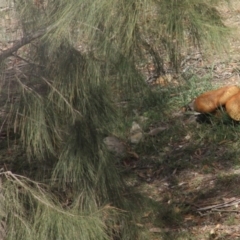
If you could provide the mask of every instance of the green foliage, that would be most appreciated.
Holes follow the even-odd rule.
[[[87,211],[71,208],[66,206],[65,208],[59,205],[57,199],[55,199],[47,192],[48,186],[30,180],[24,177],[6,173],[3,178],[8,181],[3,184],[4,208],[5,214],[3,214],[8,226],[8,239],[34,239],[47,239],[47,238],[54,239],[76,239],[80,237],[84,239],[109,239],[107,228],[112,227],[111,231],[114,231],[114,224],[117,224],[114,219],[117,219],[117,211],[112,207],[107,205],[103,207],[93,209],[91,214]]]
[[[199,47],[206,42],[210,44],[220,42],[226,30],[222,23],[218,13],[213,6],[213,1],[188,0],[180,1],[164,1],[124,0],[120,1],[98,0],[72,0],[46,1],[46,5],[36,6],[32,0],[18,0],[15,5],[21,24],[24,36],[43,28],[47,28],[44,36],[31,44],[25,50],[19,51],[20,59],[28,63],[26,68],[21,70],[20,76],[16,74],[13,81],[15,87],[11,94],[16,95],[19,99],[10,105],[8,125],[14,124],[15,131],[19,132],[22,145],[27,154],[30,165],[35,158],[41,164],[48,163],[49,172],[43,173],[39,182],[48,181],[43,187],[36,179],[40,174],[26,173],[26,176],[18,176],[8,172],[2,174],[4,197],[4,214],[1,213],[7,224],[7,239],[50,239],[137,239],[141,237],[136,226],[136,211],[133,207],[141,206],[129,191],[116,165],[117,160],[106,151],[103,138],[117,129],[122,119],[117,109],[119,100],[131,100],[136,97],[141,106],[152,108],[157,104],[167,107],[166,100],[175,89],[154,94],[147,89],[139,65],[153,61],[158,74],[164,73],[164,63],[166,54],[177,70],[183,48],[192,43]]]
[[[214,6],[221,0],[185,0],[181,1],[171,0],[154,0],[150,1],[140,0],[136,1],[130,0],[115,1],[81,0],[82,1],[70,0],[52,1],[48,3],[44,10],[44,14],[41,14],[37,20],[38,13],[33,20],[28,21],[29,17],[32,13],[33,9],[38,9],[32,4],[28,4],[32,7],[25,7],[27,2],[33,2],[30,0],[21,0],[17,2],[22,16],[24,16],[22,24],[28,31],[32,31],[36,26],[51,26],[51,33],[45,36],[52,44],[52,48],[57,48],[61,45],[63,40],[67,42],[71,42],[75,47],[90,51],[95,58],[104,62],[104,67],[107,72],[115,70],[118,77],[121,77],[121,86],[137,77],[140,78],[138,71],[133,69],[137,61],[147,61],[152,60],[158,73],[164,73],[164,52],[168,54],[171,63],[177,70],[180,63],[182,51],[192,44],[198,48],[206,47],[218,50],[222,49],[225,43],[224,38],[230,32],[223,24],[219,13]]]

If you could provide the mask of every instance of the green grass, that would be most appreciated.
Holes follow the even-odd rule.
[[[144,179],[139,182],[137,189],[149,199],[156,199],[145,203],[146,209],[149,213],[147,218],[143,218],[141,224],[162,229],[160,233],[152,233],[152,239],[201,239],[188,231],[173,231],[177,229],[185,228],[186,224],[183,217],[191,210],[183,204],[187,200],[200,202],[211,205],[212,199],[218,195],[231,193],[235,196],[239,196],[240,192],[238,191],[239,179],[231,171],[240,167],[240,149],[239,136],[240,124],[233,122],[225,113],[220,118],[212,116],[208,116],[208,122],[197,123],[196,121],[189,121],[191,116],[181,112],[181,108],[193,99],[203,92],[217,88],[218,86],[213,85],[209,79],[210,74],[203,79],[192,76],[186,83],[181,86],[170,87],[166,88],[161,87],[157,87],[143,97],[141,103],[132,104],[132,109],[137,109],[137,114],[127,114],[125,119],[128,127],[130,129],[132,121],[138,122],[142,128],[145,134],[144,140],[137,145],[132,147],[135,152],[139,155],[138,166],[136,172],[141,171],[146,172],[149,170],[140,170],[150,167],[151,172],[159,172],[156,177],[156,183],[144,183]],[[192,187],[185,192],[181,189],[181,184],[184,180],[184,176],[183,172],[197,172],[201,177],[192,180]],[[171,195],[166,194],[162,195],[157,193],[158,186],[162,187],[163,182],[158,183],[159,179],[166,179],[172,190],[168,188],[167,192],[170,191]],[[153,137],[147,134],[150,130],[159,127],[166,128]],[[206,181],[204,176],[210,176],[216,176],[214,185],[209,186],[210,182]],[[233,217],[223,220],[230,225],[235,222]],[[209,237],[209,232],[201,233],[204,239]],[[229,172],[229,175],[221,175],[220,172]],[[215,225],[214,218],[210,217]],[[163,229],[171,229],[167,232]],[[144,117],[144,121],[140,120]],[[219,201],[217,197],[215,201]]]

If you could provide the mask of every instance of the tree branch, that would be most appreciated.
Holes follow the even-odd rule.
[[[21,39],[16,41],[16,42],[12,47],[5,50],[0,53],[0,63],[8,57],[12,55],[12,53],[16,52],[17,50],[23,46],[28,44],[34,40],[44,35],[45,32],[46,34],[46,29],[42,29],[44,30],[39,30],[34,33],[31,34],[22,38]]]

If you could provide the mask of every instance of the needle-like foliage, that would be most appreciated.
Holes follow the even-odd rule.
[[[183,49],[192,44],[198,47],[206,46],[206,43],[220,45],[223,35],[227,32],[214,5],[219,1],[201,0],[91,0],[34,0],[18,0],[13,7],[16,11],[14,16],[19,22],[22,38],[28,37],[32,32],[45,31],[42,37],[37,39],[14,55],[17,61],[26,64],[18,68],[11,81],[10,95],[15,97],[10,107],[8,122],[20,136],[20,142],[30,165],[37,164],[31,172],[22,171],[26,176],[15,175],[9,172],[0,174],[3,182],[0,188],[4,194],[0,200],[3,204],[0,209],[1,219],[7,224],[6,231],[7,239],[82,239],[86,240],[97,239],[140,239],[132,213],[133,205],[137,206],[136,198],[131,204],[131,197],[117,167],[117,160],[107,152],[103,141],[104,137],[117,130],[120,119],[116,104],[118,100],[140,96],[146,88],[141,69],[142,65],[152,61],[158,74],[164,73],[164,61],[168,58],[177,70]],[[46,182],[42,186],[39,182]]]

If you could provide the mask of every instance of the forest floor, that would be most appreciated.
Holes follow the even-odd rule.
[[[240,125],[234,123],[228,119],[211,119],[209,123],[197,123],[195,116],[181,113],[181,107],[202,92],[206,90],[229,84],[236,84],[240,86],[240,0],[230,0],[231,5],[223,4],[219,9],[225,20],[225,24],[233,29],[234,34],[230,36],[230,42],[228,54],[214,55],[200,54],[193,50],[187,57],[182,70],[191,69],[192,76],[184,86],[176,85],[175,78],[169,76],[167,80],[159,78],[153,88],[153,101],[146,101],[144,105],[134,110],[136,114],[132,120],[138,122],[144,132],[147,133],[142,141],[131,149],[133,158],[123,160],[126,171],[126,182],[137,192],[142,193],[146,200],[141,218],[137,224],[140,229],[146,229],[150,236],[149,240],[175,240],[240,239],[240,191],[239,187],[240,181]],[[0,161],[4,162],[4,170],[18,171],[31,171],[29,164],[25,161],[26,157],[18,148],[13,136],[11,141],[6,141],[7,134],[3,132],[0,136]],[[7,94],[1,97],[9,100]]]
[[[185,66],[191,67],[194,76],[186,87],[173,90],[163,81],[158,82],[161,95],[158,107],[150,104],[139,110],[146,119],[145,123],[140,124],[146,133],[154,129],[161,128],[160,133],[152,136],[148,135],[134,150],[139,156],[139,160],[134,165],[135,178],[134,187],[143,194],[151,199],[154,209],[146,208],[139,226],[147,227],[151,235],[151,239],[194,239],[198,240],[213,239],[240,239],[240,144],[239,140],[240,132],[240,125],[228,120],[221,120],[211,119],[209,123],[198,124],[193,117],[189,115],[182,116],[179,112],[179,105],[189,102],[197,92],[201,93],[203,90],[212,89],[222,85],[233,84],[240,85],[240,1],[232,0],[231,5],[223,4],[219,9],[225,20],[225,24],[233,29],[233,34],[230,38],[229,52],[220,56],[215,55],[204,57],[195,57],[194,54],[187,59]],[[164,97],[165,92],[169,100],[168,106],[176,106],[169,114]],[[158,91],[157,85],[154,91]],[[162,108],[164,104],[166,111]],[[164,92],[164,88],[169,89]]]

